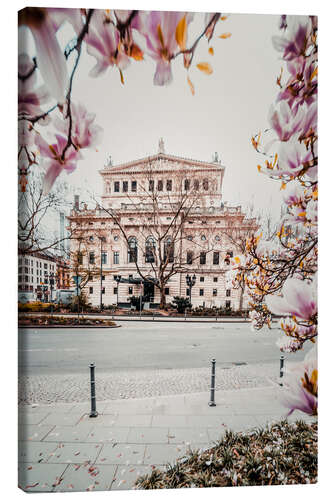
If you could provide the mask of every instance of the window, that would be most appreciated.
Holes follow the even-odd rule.
[[[201,265],[205,265],[206,263],[206,252],[200,252],[200,263]]]
[[[172,179],[171,181],[170,179],[166,181],[166,190],[168,191],[172,191]]]
[[[226,296],[229,297],[231,296],[231,291],[232,290],[228,289],[226,291]]]
[[[24,262],[27,266],[29,264],[29,260],[26,258],[25,257]]]
[[[227,309],[231,309],[231,301],[229,300],[228,299],[225,303],[226,310]]]
[[[218,277],[213,277],[213,282],[218,282]]]
[[[89,262],[90,264],[94,264],[95,262],[95,256],[94,252],[90,252],[89,255]]]
[[[204,280],[205,278],[201,276],[200,278],[200,282],[204,282]]]
[[[102,265],[106,265],[107,263],[107,254],[106,252],[102,252],[101,255],[101,261]]]
[[[123,181],[123,192],[128,192],[128,181]]]
[[[213,265],[218,265],[219,263],[219,252],[214,252],[213,255]]]
[[[187,191],[190,189],[190,179],[185,179],[184,184],[184,190]]]
[[[162,191],[163,189],[163,180],[158,180],[158,184],[157,187],[158,191]]]
[[[129,287],[128,290],[128,294],[131,295],[133,294],[133,287]]]
[[[187,240],[192,241],[193,240],[193,236],[192,235],[188,235],[190,236],[187,236]]]
[[[89,241],[92,242],[94,241],[94,237],[92,236],[93,235],[89,236]]]
[[[216,235],[215,238],[216,241],[220,241],[220,236],[218,235]],[[215,222],[217,223],[220,221]]]
[[[93,287],[89,287],[89,294],[93,294]]]
[[[186,259],[187,264],[192,264],[193,262],[193,252],[191,251],[187,251],[187,261]]]
[[[199,291],[199,295],[202,296],[204,296],[204,289],[200,289]]]
[[[22,276],[20,276],[22,275],[18,276],[18,282],[22,282]]]
[[[47,263],[44,263],[44,269],[47,269],[48,266]]]
[[[134,237],[130,237],[128,241],[128,262],[131,263],[135,263],[137,260],[137,239],[133,236]]]
[[[155,246],[155,242],[154,238],[150,236],[150,237],[147,238],[145,246],[145,262],[147,263],[151,263],[155,262],[154,253]]]
[[[169,295],[169,287],[166,287],[165,290],[165,295]]]
[[[174,245],[173,241],[171,237],[169,237],[165,240],[164,247],[164,262],[168,261],[169,263],[173,263],[174,261]]]
[[[117,288],[116,286],[113,290],[113,294],[117,294]]]
[[[206,191],[208,191],[209,185],[208,179],[204,179],[203,182],[203,189]]]
[[[136,192],[137,190],[137,181],[132,181],[131,184],[131,190],[132,192]]]
[[[229,258],[233,258],[233,251],[229,250],[228,249],[227,253],[229,257]]]
[[[206,236],[205,235],[201,235],[201,239],[202,241],[206,241]]]
[[[199,190],[199,180],[195,179],[194,182],[194,190],[197,191]]]
[[[113,254],[113,264],[119,264],[119,252],[117,251],[116,250]]]
[[[217,289],[213,289],[213,296],[217,296]]]
[[[119,181],[115,181],[114,184],[114,192],[119,192],[120,190],[120,183]]]
[[[18,273],[21,274],[22,274],[23,270],[23,268],[21,267],[18,268]]]
[[[149,191],[154,191],[154,180],[149,180]]]

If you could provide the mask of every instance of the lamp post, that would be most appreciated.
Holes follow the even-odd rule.
[[[192,288],[196,282],[196,276],[194,273],[192,277],[188,274],[186,276],[186,283],[189,288],[190,292],[190,302],[191,304]]]
[[[117,283],[117,307],[118,309],[119,297],[119,284],[121,280],[121,275],[116,275],[115,274],[114,279]]]
[[[53,292],[55,280],[55,276],[53,272],[49,273],[51,274],[45,274],[45,277],[48,278],[49,278],[50,289],[50,293],[51,311],[51,316],[53,313],[53,306],[52,302],[53,298]]]

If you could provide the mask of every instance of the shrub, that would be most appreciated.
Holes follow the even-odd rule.
[[[176,297],[173,297],[172,305],[173,305],[177,308],[177,312],[181,314],[183,314],[184,313],[186,309],[190,309],[192,308],[192,304],[190,302],[189,298],[186,297],[186,298],[178,296],[174,296]]]

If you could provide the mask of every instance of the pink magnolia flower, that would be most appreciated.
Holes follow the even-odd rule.
[[[308,167],[312,158],[312,154],[310,149],[307,150],[305,146],[297,140],[296,135],[287,142],[281,142],[278,152],[278,165],[277,169],[280,175],[288,175],[294,177],[298,175],[301,171]]]
[[[285,60],[291,60],[305,54],[310,42],[310,36],[312,28],[312,24],[308,16],[288,16],[287,27],[283,36],[273,36],[272,39],[273,45],[276,50],[283,53],[282,57]]]
[[[176,38],[176,27],[181,20],[185,15],[187,27],[194,18],[194,13],[178,12],[169,12],[153,11],[148,13],[145,19],[145,26],[143,33],[146,39],[147,49],[148,54],[153,58],[156,63],[156,69],[154,77],[154,84],[161,86],[171,84],[172,78],[171,61],[176,53],[180,50]]]
[[[276,346],[277,345],[281,352],[285,352],[289,353],[299,351],[297,350],[301,349],[303,344],[299,340],[285,336],[281,336],[276,342]]]
[[[78,160],[81,159],[81,154],[71,145],[67,150],[64,159],[62,159],[62,155],[67,142],[67,138],[60,135],[55,135],[57,142],[50,145],[39,135],[37,135],[35,141],[39,149],[41,155],[46,162],[47,168],[43,183],[43,193],[46,194],[50,191],[55,181],[62,171],[65,170],[68,174],[74,172]]]
[[[72,101],[71,106],[72,126],[71,133],[72,141],[77,149],[81,149],[95,146],[100,142],[103,130],[102,128],[94,123],[96,115],[88,112],[82,103],[75,104]],[[59,119],[57,116],[54,120],[54,125],[58,131],[67,136],[69,131],[69,119]],[[67,106],[65,106],[63,113],[65,118],[67,115]]]
[[[296,133],[301,131],[304,118],[305,114],[303,107],[299,107],[295,112],[290,107],[285,101],[281,101],[277,107],[271,106],[268,118],[270,125],[275,131],[281,141],[287,141]]]
[[[317,56],[316,54],[310,57],[298,57],[287,63],[287,71],[289,72],[290,76],[286,84],[278,95],[277,100],[286,100],[290,107],[294,109],[305,103],[309,105],[316,101],[317,89],[318,84],[317,79]]]
[[[119,32],[109,18],[108,19],[104,10],[97,10],[94,13],[89,26],[89,31],[85,38],[85,41],[87,45],[87,53],[96,58],[96,64],[89,73],[91,77],[96,77],[106,72],[107,69],[111,66],[117,66],[121,71],[127,68],[130,62],[130,58],[121,49]]]
[[[299,205],[304,201],[305,194],[304,190],[298,181],[292,181],[288,182],[286,187],[283,193],[283,199],[284,203],[288,206]]]
[[[40,115],[44,111],[39,107],[49,101],[50,97],[46,86],[44,84],[36,89],[37,76],[35,70],[28,76],[34,66],[32,60],[27,54],[24,53],[19,55],[18,62],[18,72],[19,76],[18,85],[18,112],[19,116],[31,117]]]
[[[299,364],[293,369],[285,372],[287,386],[281,396],[281,401],[283,405],[289,409],[288,416],[296,410],[299,410],[309,415],[316,416],[318,409],[318,371],[317,364],[316,349],[312,348],[306,356],[303,362]]]
[[[306,281],[295,278],[290,278],[285,281],[282,290],[283,296],[269,295],[266,298],[266,304],[270,311],[278,315],[290,315],[305,320],[311,320],[317,313],[316,284],[316,280],[310,283]]]
[[[46,8],[33,7],[29,7],[19,11],[19,26],[28,26],[33,36],[35,44],[37,63],[44,81],[51,95],[56,99],[58,103],[64,103],[68,81],[68,77],[65,57],[56,38],[56,33],[58,24],[54,22],[51,12]]]

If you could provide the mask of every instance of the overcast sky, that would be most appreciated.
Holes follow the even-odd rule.
[[[278,33],[278,16],[231,14],[226,21],[218,23],[212,43],[215,53],[213,57],[208,53],[207,39],[202,39],[194,59],[189,75],[195,87],[195,94],[193,97],[186,80],[187,74],[183,67],[181,57],[173,63],[173,82],[166,87],[153,86],[155,64],[148,56],[144,62],[133,62],[124,73],[125,85],[121,85],[118,69],[110,67],[106,74],[97,78],[92,78],[87,74],[95,64],[95,59],[87,54],[84,48],[75,78],[72,97],[74,101],[82,101],[87,109],[96,113],[96,123],[104,128],[104,138],[97,151],[84,151],[85,160],[78,163],[77,171],[70,175],[62,174],[74,186],[87,186],[98,195],[101,191],[101,179],[97,171],[103,167],[109,153],[116,164],[157,153],[158,138],[163,136],[167,153],[189,158],[209,161],[216,150],[226,168],[223,191],[223,200],[233,204],[254,202],[257,208],[272,208],[279,214],[280,196],[279,184],[258,173],[257,165],[262,159],[251,146],[251,136],[268,126],[267,117],[269,107],[277,95],[276,79],[281,67],[279,55],[272,47],[271,36]],[[194,22],[190,25],[192,33],[200,33],[204,24],[204,14],[197,14]],[[73,37],[71,26],[62,28],[59,38],[63,46]],[[214,74],[208,75],[200,72],[195,65],[203,61],[211,62]],[[233,36],[224,40],[216,37],[223,32],[231,32]]]

